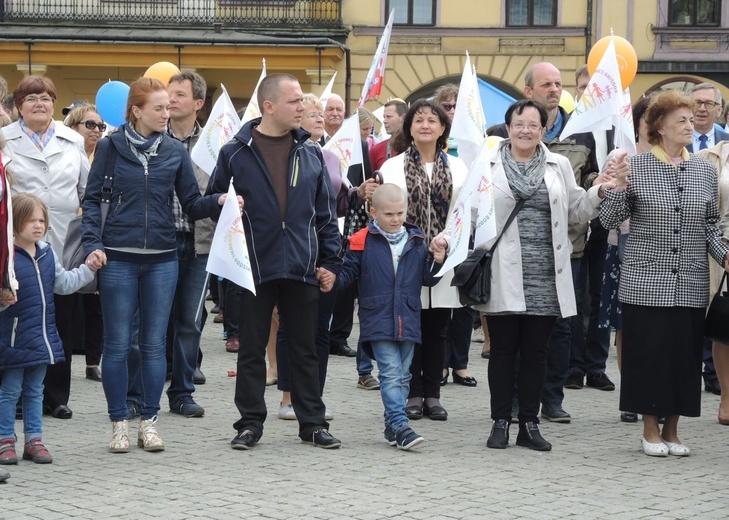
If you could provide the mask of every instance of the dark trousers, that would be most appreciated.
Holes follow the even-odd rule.
[[[328,366],[329,352],[329,324],[336,299],[336,294],[333,290],[327,293],[321,293],[319,297],[318,320],[318,327],[316,341],[316,350],[319,361],[319,381],[320,395],[323,395]],[[291,372],[288,349],[286,341],[285,325],[282,319],[278,328],[276,351],[278,371],[278,389],[282,391],[291,391]]]
[[[299,423],[299,437],[308,439],[317,428],[328,428],[328,423],[324,420],[325,408],[320,395],[319,382],[319,369],[316,345],[319,287],[302,282],[280,279],[256,286],[256,296],[244,289],[238,292],[239,312],[239,323],[246,333],[240,337],[240,347],[238,352],[235,403],[242,417],[233,425],[236,430],[249,429],[257,437],[261,437],[267,412],[264,396],[266,385],[266,369],[265,356],[270,330],[273,308],[277,305],[281,321],[286,326],[286,341],[290,358],[292,403]]]
[[[452,310],[448,308],[433,308],[421,310],[421,326],[422,344],[416,345],[412,362],[410,369],[412,377],[410,384],[409,398],[423,397],[428,398],[440,398],[440,384],[447,340],[447,332]]]
[[[462,370],[468,367],[469,352],[471,344],[471,337],[473,330],[474,322],[478,314],[477,312],[469,307],[461,307],[453,310],[450,322],[448,328],[448,338],[445,355],[444,366],[445,369]]]
[[[56,324],[60,338],[62,342],[66,361],[48,366],[44,382],[44,396],[43,403],[45,408],[52,410],[61,405],[67,405],[69,400],[71,379],[71,363],[76,331],[74,325],[74,317],[79,307],[81,300],[79,293],[69,295],[54,295],[54,300],[56,319]]]
[[[238,294],[241,289],[234,283],[224,278],[221,282],[221,296],[224,301],[224,305],[220,307],[224,318],[224,329],[227,334],[226,339],[239,338],[239,301]]]
[[[516,355],[520,355],[518,375],[519,420],[520,424],[530,421],[538,423],[538,412],[545,378],[548,343],[556,318],[552,316],[512,315],[489,315],[488,325],[491,342],[491,350],[488,369],[489,386],[491,394],[491,416],[493,420],[504,419],[510,421],[514,388]]]
[[[89,367],[99,365],[102,356],[103,346],[103,320],[101,308],[100,298],[98,294],[81,294],[84,317],[84,350],[86,363]]]
[[[344,343],[346,343],[352,331],[353,325],[353,319],[354,305],[358,292],[357,285],[356,283],[336,292],[336,304],[333,311],[329,336],[329,341],[332,349]]]

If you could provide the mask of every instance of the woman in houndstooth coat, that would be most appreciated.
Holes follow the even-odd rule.
[[[694,101],[676,91],[667,91],[656,96],[646,112],[649,141],[653,146],[652,151],[632,157],[630,183],[624,192],[609,192],[601,208],[600,219],[605,228],[614,228],[630,217],[630,233],[626,247],[619,289],[619,298],[623,305],[623,349],[620,409],[644,414],[643,451],[649,456],[687,456],[691,451],[678,439],[677,426],[680,415],[700,416],[701,372],[704,316],[709,297],[709,266],[706,251],[721,265],[726,265],[728,250],[717,227],[720,216],[718,211],[716,171],[707,161],[688,154],[684,147],[692,141]],[[665,423],[661,431],[658,416],[665,416]]]

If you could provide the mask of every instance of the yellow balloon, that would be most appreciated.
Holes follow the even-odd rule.
[[[145,73],[144,77],[157,79],[166,85],[168,85],[171,78],[175,75],[180,74],[180,71],[177,66],[169,62],[158,62],[149,67]]]
[[[567,91],[563,89],[559,105],[569,114],[573,112],[575,107],[575,101],[573,96]]]
[[[615,43],[615,51],[623,90],[628,88],[634,79],[637,73],[638,61],[637,54],[633,46],[625,39],[619,36],[606,36],[595,43],[589,54],[587,63],[590,76],[594,74],[612,38]]]
[[[498,136],[487,136],[486,141],[487,145],[490,150],[493,150],[497,148],[499,143],[500,142],[504,140],[502,137]]]

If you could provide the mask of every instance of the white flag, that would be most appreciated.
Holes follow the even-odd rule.
[[[241,118],[241,125],[243,125],[249,121],[256,118],[261,117],[260,108],[258,104],[257,95],[258,88],[261,82],[266,76],[266,61],[264,57],[263,62],[262,71],[253,93],[247,106],[245,112]]]
[[[319,99],[319,101],[323,107],[326,107],[327,99],[331,96],[333,87],[337,72],[335,71],[327,86],[326,86]]]
[[[629,156],[633,156],[637,153],[632,112],[632,107],[629,87],[623,91],[621,98],[621,110],[619,115],[615,117],[614,127],[615,125],[614,145],[618,148],[627,152]]]
[[[595,72],[590,79],[571,116],[560,135],[560,140],[577,133],[599,130],[607,130],[612,127],[622,112],[622,88],[619,68],[616,55],[614,42],[611,40]]]
[[[190,153],[191,159],[210,176],[216,165],[220,148],[235,136],[241,126],[236,110],[224,86],[221,84],[222,92],[215,104],[197,142]]]
[[[226,200],[224,204],[216,227],[209,254],[206,270],[211,273],[231,281],[240,287],[250,290],[255,296],[256,292],[250,262],[246,238],[238,205],[236,193],[231,182]]]
[[[458,155],[469,168],[479,152],[485,139],[486,120],[481,102],[480,92],[477,77],[470,61],[470,56],[466,53],[466,61],[461,81],[452,124],[450,134],[458,143]]]
[[[493,153],[489,145],[485,140],[474,162],[471,167],[471,171],[479,176],[478,183],[474,195],[474,205],[478,208],[475,228],[474,249],[484,244],[497,235],[494,214],[494,201],[492,180],[490,158]],[[469,171],[469,175],[473,174]]]
[[[339,159],[342,178],[347,180],[347,172],[350,166],[363,163],[361,137],[358,112],[355,112],[355,114],[345,120],[339,130],[329,140],[325,145],[324,149],[329,150],[335,153]]]
[[[384,30],[364,84],[361,96],[357,104],[358,108],[364,104],[367,100],[375,98],[379,96],[383,85],[389,45],[390,36],[394,19],[394,9],[392,9],[386,26]]]

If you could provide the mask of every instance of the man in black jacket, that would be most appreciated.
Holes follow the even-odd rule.
[[[273,309],[276,305],[285,328],[291,363],[293,404],[299,424],[299,437],[305,442],[324,448],[337,448],[342,444],[329,433],[319,387],[318,362],[315,345],[319,291],[328,292],[333,284],[319,283],[320,273],[327,271],[337,276],[341,263],[339,256],[340,239],[336,221],[335,198],[320,148],[309,140],[310,135],[299,128],[304,109],[302,90],[296,78],[287,74],[274,74],[266,77],[258,87],[258,102],[263,116],[246,124],[231,141],[222,148],[207,192],[226,191],[232,177],[235,191],[244,198],[245,208],[242,218],[248,246],[256,294],[244,289],[239,294],[240,347],[238,352],[235,402],[241,417],[233,426],[239,432],[231,442],[233,449],[251,449],[261,437],[267,413],[264,397],[266,373],[265,354]]]

